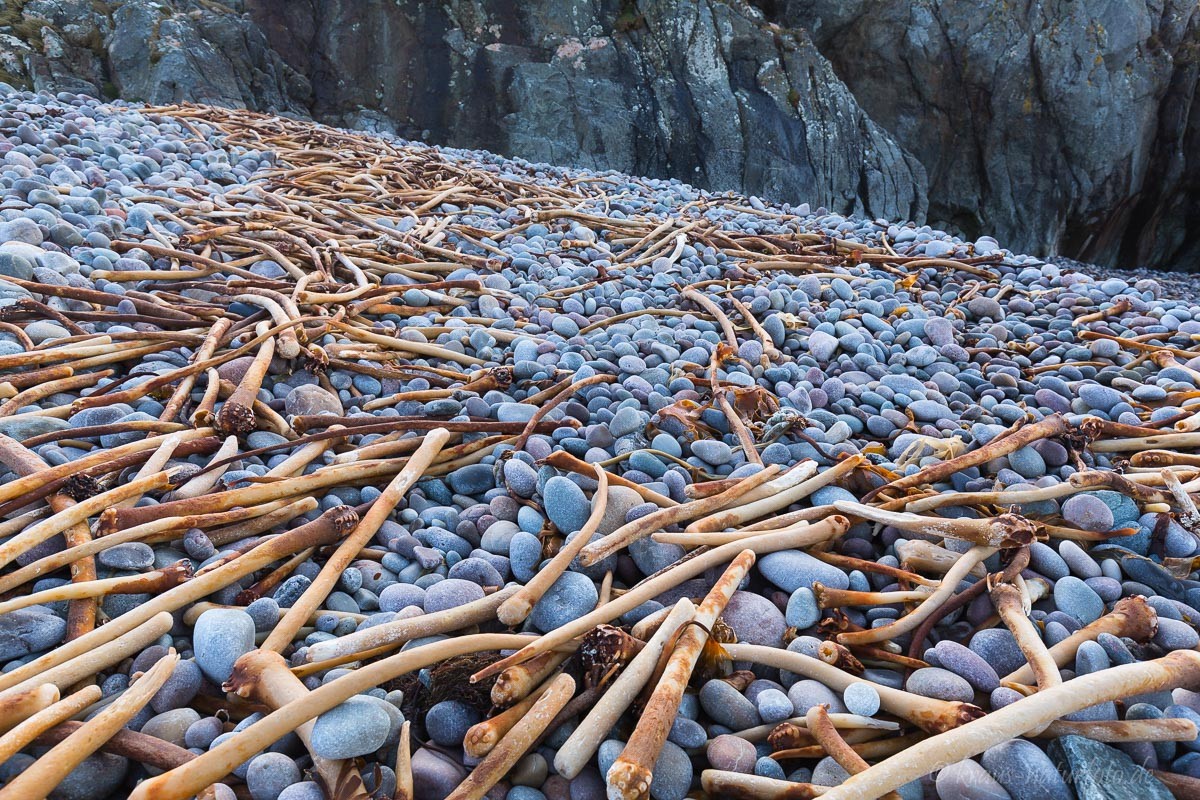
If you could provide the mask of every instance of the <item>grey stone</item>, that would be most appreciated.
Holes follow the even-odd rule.
[[[382,747],[386,740],[391,727],[390,715],[377,704],[381,702],[378,698],[363,696],[354,696],[327,712],[317,717],[312,732],[312,743],[314,754],[321,757],[336,760],[367,755]]]
[[[0,663],[5,662],[47,649],[61,641],[66,632],[67,624],[65,620],[50,614],[39,608],[23,608],[0,615]]]
[[[208,678],[219,685],[230,678],[234,664],[239,657],[255,647],[255,627],[253,619],[243,611],[235,609],[211,609],[204,612],[197,621],[193,633],[193,645],[197,664]]]

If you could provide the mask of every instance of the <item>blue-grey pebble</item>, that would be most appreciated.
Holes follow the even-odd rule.
[[[323,758],[335,760],[364,756],[377,750],[386,742],[391,726],[391,716],[378,704],[386,702],[374,697],[356,695],[316,718],[311,736],[314,754]]]
[[[230,678],[234,664],[239,657],[255,648],[255,625],[253,619],[240,609],[209,609],[200,616],[193,629],[193,647],[197,664],[208,678],[218,685]]]

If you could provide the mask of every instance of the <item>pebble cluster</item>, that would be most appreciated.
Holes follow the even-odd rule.
[[[319,647],[380,625],[480,604],[507,586],[528,584],[587,525],[599,498],[595,465],[611,476],[593,542],[665,507],[692,503],[774,466],[822,474],[853,457],[862,462],[843,477],[745,523],[810,508],[846,514],[852,525],[830,546],[764,552],[724,608],[721,639],[823,658],[822,645],[839,634],[901,621],[921,601],[886,594],[934,586],[973,544],[950,535],[855,516],[847,506],[878,498],[943,520],[984,519],[1009,511],[1039,526],[1020,574],[1030,622],[1045,647],[1075,642],[1060,668],[1062,681],[1200,646],[1195,456],[1170,461],[1174,485],[1140,451],[1199,448],[1200,306],[1186,296],[1166,297],[1155,279],[1103,279],[932,229],[702,191],[681,183],[562,169],[216,109],[148,109],[72,95],[37,95],[0,88],[0,434],[23,444],[1,447],[0,698],[29,686],[27,668],[270,541],[345,506],[363,518],[431,426],[450,430],[446,453],[407,490],[361,552],[325,586],[330,542],[279,558],[171,611],[169,631],[93,670],[100,697],[68,717],[95,721],[173,652],[181,658],[161,688],[122,727],[168,744],[181,765],[241,737],[272,709],[229,690],[239,659],[263,646],[288,609],[319,592],[319,607],[280,652],[308,692],[346,680],[376,660],[470,633],[508,631],[495,617],[316,670]],[[843,688],[789,671],[743,661],[691,681],[653,767],[653,800],[699,797],[704,769],[834,788],[851,770],[812,746],[781,755],[771,731],[818,706],[868,722],[842,731],[871,763],[895,754],[919,728],[889,711],[882,687],[995,712],[1036,692],[1022,648],[984,590],[921,633],[901,632],[839,664],[856,679]],[[337,795],[313,760],[351,764],[365,797],[442,800],[455,794],[481,759],[463,750],[470,730],[500,711],[464,678],[499,655],[493,652],[449,682],[435,664],[360,692],[262,749],[207,790],[220,800],[330,800]],[[1062,734],[1009,739],[898,787],[904,800],[1077,798],[1166,797],[1173,780],[1200,779],[1200,740],[1153,741]],[[682,562],[696,546],[647,536],[592,564],[571,563],[514,631],[549,635]],[[578,775],[559,775],[555,754],[576,730],[587,707],[555,722],[486,793],[492,800],[598,800],[639,719],[624,713]],[[239,518],[154,531],[62,561],[58,554],[156,520],[154,508],[196,497],[203,514],[237,513],[220,495],[323,474],[341,476],[277,503],[261,528]],[[147,474],[141,461],[81,469],[76,483],[10,498],[2,486],[149,439],[206,429],[212,446],[171,454]],[[166,768],[102,746],[65,774],[49,796],[63,800],[117,799]],[[1083,708],[1064,721],[1200,720],[1200,695],[1181,685]],[[1103,436],[1048,436],[901,492],[886,487],[1060,414],[1071,431],[1092,419]],[[277,335],[260,385],[249,385],[250,430],[221,428],[221,408],[253,376],[265,329],[291,321],[298,336]],[[724,564],[608,620],[627,631],[685,597],[701,601]],[[1146,637],[1092,631],[1132,597],[1149,608],[1153,627]],[[0,734],[0,782],[15,781],[54,746],[44,735],[9,753]],[[38,540],[31,532],[101,494],[113,500]],[[1011,562],[1012,551],[992,552],[953,590],[956,595]],[[878,600],[831,600],[828,592],[882,593]],[[214,357],[176,396],[183,369]],[[1125,482],[1083,485],[1094,473],[1121,473]],[[654,531],[681,535],[695,515]],[[201,353],[218,323],[229,333]]]

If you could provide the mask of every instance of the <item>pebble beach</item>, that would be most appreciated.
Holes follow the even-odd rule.
[[[1200,797],[1200,304],[1195,276],[1113,272],[1012,253],[990,236],[966,241],[926,226],[859,218],[624,174],[561,168],[210,106],[148,107],[0,88],[0,798],[288,800],[639,800],[902,797],[906,800],[1084,800]]]

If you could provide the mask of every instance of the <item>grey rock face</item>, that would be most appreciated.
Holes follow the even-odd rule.
[[[925,169],[865,114],[802,29],[780,30],[747,3],[685,0],[631,4],[537,2],[425,3],[408,0],[393,4],[322,0],[251,0],[247,6],[282,57],[313,81],[312,113],[318,118],[358,127],[382,127],[407,137],[515,154],[533,160],[675,177],[715,190],[736,190],[874,216],[914,219],[925,215]]]
[[[6,37],[0,32],[0,67],[9,77],[38,89],[75,92],[155,103],[194,101],[275,111],[300,111],[308,90],[306,82],[294,73],[270,47],[259,26],[246,16],[240,0],[221,2],[130,0],[103,4],[82,0],[31,0],[19,5],[23,22]]]
[[[1200,238],[1184,229],[1183,217],[1200,209],[1200,118],[1184,112],[1200,98],[1194,52],[1200,40],[1200,12],[1186,0],[1149,4],[1089,0],[1077,3],[1036,1],[1019,11],[990,0],[870,1],[786,0],[782,24],[803,24],[867,113],[921,161],[928,173],[931,224],[946,223],[971,234],[998,233],[1009,247],[1064,254],[1106,265],[1152,264],[1179,269],[1200,267]]]

